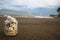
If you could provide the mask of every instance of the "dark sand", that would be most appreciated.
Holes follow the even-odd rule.
[[[3,31],[4,29],[4,22],[5,18],[1,17],[0,18],[0,40],[60,40],[60,19],[40,19],[36,18],[38,19],[30,18],[17,18],[18,22],[19,20],[19,26],[18,24],[19,28],[19,29],[18,33],[19,31],[18,35],[17,35],[13,37],[11,37],[5,36]]]

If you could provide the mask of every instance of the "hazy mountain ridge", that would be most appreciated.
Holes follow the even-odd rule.
[[[32,9],[26,8],[23,10],[24,9],[17,10],[5,9],[0,9],[0,14],[11,14],[9,15],[13,14],[16,15],[29,16],[49,16],[51,14],[57,14],[56,9],[54,8],[41,8],[40,7]]]
[[[24,16],[33,17],[33,15],[28,12],[20,11],[12,10],[4,9],[0,9],[0,15],[6,15],[17,16]]]
[[[57,14],[57,9],[55,8],[41,8],[40,7],[33,9],[34,14],[35,13],[38,13],[39,16],[41,12],[41,15],[43,15],[47,16],[51,14]]]

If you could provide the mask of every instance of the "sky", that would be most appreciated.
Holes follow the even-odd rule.
[[[17,10],[21,11],[21,10],[25,11],[23,10],[31,9],[32,10],[38,8],[42,8],[51,9],[49,8],[55,9],[59,7],[60,7],[60,0],[0,0],[0,9],[6,9]],[[38,9],[38,11],[39,11],[39,10]],[[44,12],[44,11],[43,10],[43,12]]]

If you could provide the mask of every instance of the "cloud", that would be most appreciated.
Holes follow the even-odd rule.
[[[1,7],[0,9],[2,9]]]
[[[59,6],[60,2],[60,0],[0,0],[0,7],[6,8],[4,7],[9,8],[16,8],[21,7],[26,8],[24,7],[30,8],[34,8],[41,7],[50,8],[55,6]]]
[[[40,7],[52,7],[58,5],[59,5],[60,1],[58,0],[14,0],[12,3],[15,5],[24,5],[29,8],[33,8]]]

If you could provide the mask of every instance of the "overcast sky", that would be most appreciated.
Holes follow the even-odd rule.
[[[6,9],[19,10],[28,10],[26,8],[34,9],[37,8],[47,8],[49,10],[49,8],[55,9],[56,8],[60,7],[60,0],[0,0],[0,9]],[[49,12],[54,13],[56,12],[51,11],[47,11],[47,12],[51,13]],[[45,13],[46,11],[42,11]],[[39,11],[39,10],[38,9],[38,11]],[[50,15],[50,14],[49,13],[49,15]]]
[[[13,7],[11,8],[16,7],[22,7],[25,8],[23,7],[32,8],[43,7],[47,8],[51,8],[56,6],[60,6],[59,3],[60,5],[60,0],[0,0],[0,7],[2,8],[6,8]]]

